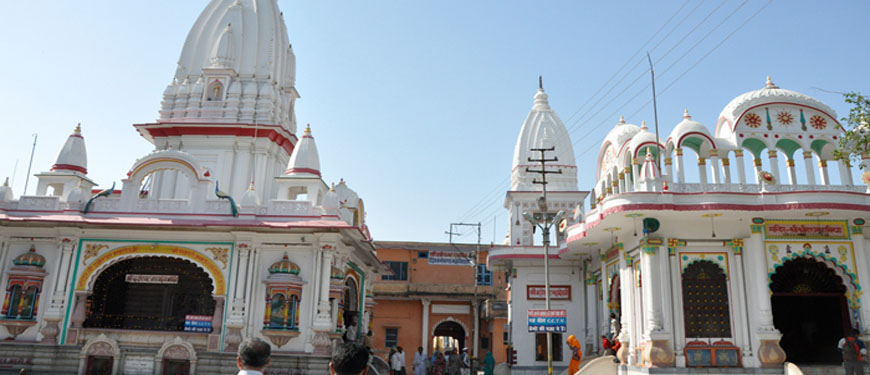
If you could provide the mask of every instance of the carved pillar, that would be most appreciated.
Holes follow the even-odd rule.
[[[42,342],[48,344],[57,344],[57,336],[60,332],[59,323],[63,318],[66,302],[65,298],[66,293],[68,270],[72,252],[75,247],[75,240],[71,238],[64,238],[59,241],[58,245],[61,255],[54,274],[55,278],[52,290],[53,290],[52,296],[47,296],[49,298],[49,305],[43,319],[45,323],[40,332],[44,336]]]
[[[743,149],[734,150],[734,154],[736,161],[737,165],[738,179],[739,184],[746,184],[746,177],[744,164],[743,153]]]
[[[867,265],[868,258],[867,256],[866,239],[863,233],[863,227],[851,224],[850,228],[853,241],[853,248],[855,253],[856,263],[862,265]],[[862,331],[862,336],[870,335],[870,327],[867,326],[870,321],[870,298],[865,297],[860,299],[860,324]],[[866,267],[858,267],[857,268],[858,280],[870,280],[870,270]]]
[[[676,148],[675,150],[677,158],[676,159],[676,171],[678,179],[677,178],[678,183],[685,183],[683,153],[682,148]]]
[[[233,297],[230,309],[230,315],[226,322],[226,330],[224,338],[224,352],[233,352],[237,351],[238,345],[242,340],[242,330],[245,326],[246,308],[246,296],[249,261],[251,249],[249,243],[237,243],[235,247],[238,249],[238,259],[236,272],[236,276],[234,280]]]
[[[815,185],[816,183],[814,172],[812,155],[812,151],[804,151],[803,156],[805,165],[807,180],[809,185]]]
[[[624,187],[621,191],[626,192],[634,191],[634,189],[632,189],[633,185],[633,181],[632,180],[636,177],[633,175],[631,175],[631,168],[629,167],[625,167],[623,171],[623,173],[625,177]]]
[[[731,297],[731,305],[735,306],[736,316],[735,327],[737,331],[733,333],[737,340],[736,344],[740,347],[744,366],[751,367],[755,360],[752,349],[751,338],[749,332],[749,319],[746,307],[747,301],[745,293],[746,289],[743,265],[743,259],[744,239],[740,238],[736,238],[726,243],[733,251],[735,268],[733,266],[734,283],[735,287]]]
[[[421,345],[424,349],[424,353],[429,353],[428,349],[429,337],[429,317],[430,305],[431,301],[427,299],[421,299],[423,314],[422,320],[421,335],[422,340]]]
[[[753,161],[755,171],[755,183],[760,185],[762,183],[760,179],[759,174],[762,169],[762,160],[759,158],[754,158]]]
[[[786,166],[789,182],[792,185],[796,185],[797,183],[796,173],[795,168],[795,160],[793,159],[787,159],[786,164]]]
[[[652,367],[673,367],[675,358],[670,342],[671,334],[665,328],[663,317],[664,290],[668,287],[661,272],[663,268],[661,263],[665,261],[662,249],[663,239],[659,238],[645,238],[641,244],[641,271],[645,329],[646,333],[644,340],[646,344],[643,349],[643,362]]]
[[[818,163],[820,174],[821,184],[824,185],[830,185],[830,180],[827,168],[827,161],[824,159],[820,159]]]
[[[632,158],[632,166],[633,186],[632,191],[637,191],[641,188],[640,183],[639,165],[639,161],[637,157],[633,157],[635,158]]]
[[[669,182],[673,182],[674,181],[673,176],[673,159],[670,157],[666,157],[665,159],[664,157],[665,173],[666,173],[665,177],[665,181]]]
[[[853,182],[852,175],[849,162],[848,160],[843,160],[838,163],[840,172],[841,184],[847,186],[852,186]]]
[[[697,164],[698,162],[698,167],[700,183],[702,187],[705,187],[707,184],[706,159],[702,157],[698,157]]]
[[[756,332],[760,340],[758,357],[763,367],[780,367],[786,358],[785,353],[779,344],[781,333],[774,327],[768,280],[764,242],[762,236],[763,224],[752,224],[751,229],[751,235],[749,241],[749,245],[746,249],[748,254],[744,257],[744,268],[748,270],[755,282],[750,283],[757,305],[758,328]]]
[[[621,289],[621,306],[620,310],[621,320],[620,319],[621,327],[619,338],[621,345],[617,353],[617,357],[622,364],[635,364],[636,360],[634,350],[636,343],[631,340],[632,333],[630,328],[633,327],[635,317],[633,313],[634,307],[634,292],[635,290],[634,271],[631,265],[631,260],[625,252],[622,244],[620,242],[619,247],[620,285],[626,287]]]
[[[730,167],[730,162],[729,158],[726,157],[721,159],[722,170],[724,178],[724,182],[727,186],[732,184],[731,172]]]
[[[773,149],[768,150],[769,163],[770,173],[773,174],[777,181],[781,181],[779,172],[778,159],[778,151]]]
[[[720,176],[719,164],[718,151],[717,149],[711,149],[709,159],[710,157],[710,166],[712,178],[712,184],[718,184],[722,182]]]
[[[619,172],[618,175],[618,190],[621,192],[626,192],[625,172]]]

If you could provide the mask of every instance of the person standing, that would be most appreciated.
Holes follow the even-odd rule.
[[[610,339],[612,340],[616,340],[619,334],[620,328],[620,324],[617,318],[615,313],[611,313],[609,317],[610,317]]]
[[[493,375],[495,365],[495,361],[492,352],[487,352],[487,353],[483,361],[484,369],[484,375]]]
[[[415,354],[413,362],[413,367],[414,375],[426,375],[426,356],[423,351],[423,347],[418,347],[418,351]]]
[[[841,352],[843,357],[843,366],[846,375],[864,375],[863,366],[864,355],[866,355],[866,344],[858,338],[859,331],[857,329],[853,329],[851,334],[841,339],[838,344],[838,348]]]
[[[468,348],[466,347],[462,349],[462,352],[460,356],[461,362],[461,375],[471,375],[470,366],[470,358],[468,354]]]
[[[457,353],[457,349],[452,349],[448,360],[447,367],[447,375],[460,375],[461,371],[462,363],[461,357]]]
[[[395,353],[393,353],[390,359],[391,368],[393,375],[405,375],[405,358],[402,346],[398,346]]]
[[[238,348],[237,365],[239,370],[238,375],[263,375],[264,369],[270,365],[271,346],[264,341],[258,338],[248,338],[241,343]]]

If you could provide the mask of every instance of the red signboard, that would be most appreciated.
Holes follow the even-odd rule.
[[[571,301],[571,285],[550,285],[550,300],[564,300]],[[527,300],[545,300],[545,285],[527,285]]]

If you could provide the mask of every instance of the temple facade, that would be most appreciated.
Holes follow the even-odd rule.
[[[585,337],[585,353],[599,352],[601,336],[619,341],[620,373],[685,373],[685,368],[731,367],[739,369],[778,368],[787,360],[803,367],[841,362],[836,342],[854,327],[866,341],[869,337],[870,301],[863,297],[862,281],[870,278],[869,244],[863,232],[870,207],[870,172],[863,171],[861,182],[853,181],[853,166],[835,162],[834,151],[844,130],[831,107],[807,95],[778,87],[769,79],[761,89],[741,94],[725,106],[712,130],[692,117],[687,109],[666,139],[661,139],[644,124],[637,126],[620,119],[601,146],[587,200],[571,208],[548,199],[549,206],[513,202],[509,191],[506,206],[511,212],[510,245],[490,252],[489,265],[511,270],[519,276],[510,280],[512,340],[519,360],[515,369],[532,372],[546,365],[531,343],[526,311],[542,304],[529,302],[528,284],[543,279],[543,250],[532,244],[530,226],[514,209],[551,214],[558,210],[572,210],[573,215],[558,225],[561,230],[550,256],[553,309],[567,309],[567,333]],[[570,291],[571,298],[556,304],[562,289]],[[546,141],[532,147],[560,147]]]
[[[16,196],[7,183],[0,189],[0,281],[6,293],[0,318],[2,363],[39,372],[132,374],[233,373],[236,346],[245,337],[260,337],[273,344],[273,373],[327,373],[326,360],[334,341],[350,332],[359,340],[369,322],[373,279],[390,270],[378,261],[366,223],[363,201],[344,181],[329,186],[322,177],[317,148],[309,126],[298,136],[294,108],[299,95],[295,87],[295,58],[280,11],[275,0],[211,0],[193,26],[183,48],[177,70],[163,96],[158,121],[134,126],[155,150],[137,160],[128,171],[119,171],[122,186],[92,181],[88,176],[84,130],[77,126],[61,149],[56,163],[35,176],[39,179],[36,195]]]

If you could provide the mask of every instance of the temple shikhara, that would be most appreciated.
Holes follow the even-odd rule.
[[[296,123],[296,58],[276,0],[211,0],[193,24],[162,97],[157,121],[133,126],[154,149],[117,174],[120,185],[88,177],[87,124],[73,127],[54,164],[38,166],[36,194],[16,196],[7,182],[0,187],[0,284],[5,292],[0,319],[0,371],[26,368],[36,373],[123,374],[235,374],[236,347],[244,338],[259,337],[272,344],[271,374],[326,375],[331,350],[339,341],[363,341],[382,359],[393,346],[404,346],[409,373],[417,346],[430,357],[435,350],[463,349],[481,361],[488,350],[496,352],[496,374],[529,375],[547,373],[547,330],[551,330],[552,361],[557,373],[566,372],[573,355],[567,335],[575,335],[585,359],[579,374],[786,374],[788,361],[805,368],[839,364],[838,340],[855,328],[870,342],[870,299],[862,294],[870,275],[870,244],[863,233],[870,206],[870,159],[863,159],[862,180],[853,179],[859,167],[834,158],[844,128],[833,109],[821,101],[759,77],[758,86],[726,103],[720,114],[660,109],[662,134],[640,119],[614,118],[599,151],[595,170],[578,170],[570,133],[550,103],[541,80],[531,100],[531,110],[519,130],[504,205],[509,227],[503,242],[490,245],[372,240],[362,198],[341,178],[324,179],[314,135],[318,128]],[[621,344],[614,356],[604,356],[603,339]],[[388,374],[381,359],[369,368],[369,375]],[[544,222],[552,227],[547,249],[541,234]],[[544,199],[541,170],[560,171],[548,175]]]
[[[37,194],[16,197],[7,184],[0,188],[1,279],[6,292],[0,323],[4,328],[0,356],[38,372],[132,374],[223,373],[234,369],[236,345],[245,337],[260,337],[273,344],[273,366],[294,373],[326,373],[325,365],[334,340],[349,332],[361,338],[370,319],[373,279],[389,270],[378,261],[365,221],[363,199],[343,181],[329,186],[323,178],[312,128],[298,129],[294,108],[299,95],[295,86],[295,59],[282,16],[275,1],[211,1],[193,25],[182,50],[175,76],[169,77],[157,122],[134,125],[155,150],[137,160],[127,171],[118,171],[122,184],[98,191],[88,175],[85,126],[75,128],[59,152],[56,163],[38,174]]]

